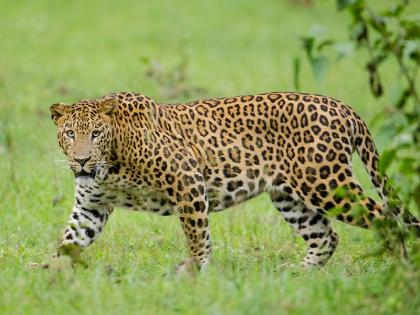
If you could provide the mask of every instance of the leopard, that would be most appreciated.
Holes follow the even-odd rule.
[[[174,215],[178,218],[187,241],[188,257],[178,265],[177,270],[201,270],[207,266],[211,258],[210,214],[233,207],[262,193],[268,194],[274,206],[306,244],[307,250],[301,264],[305,267],[325,265],[337,247],[340,238],[330,225],[333,218],[354,226],[369,228],[390,217],[419,232],[420,226],[418,218],[402,207],[388,208],[388,200],[391,194],[388,177],[380,171],[378,152],[367,125],[351,107],[333,98],[316,94],[292,92],[278,92],[209,99],[177,104],[158,103],[143,94],[135,92],[117,92],[96,98],[82,100],[72,104],[56,103],[50,106],[51,117],[56,126],[58,142],[74,175],[74,205],[58,246],[57,254],[70,256],[74,262],[81,261],[81,252],[98,238],[115,208],[124,208],[136,211],[147,211],[161,216]],[[352,169],[352,158],[354,151],[358,154],[381,201],[376,201],[365,194]]]

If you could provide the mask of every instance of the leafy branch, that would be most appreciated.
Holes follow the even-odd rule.
[[[406,206],[413,206],[420,210],[420,100],[417,81],[420,64],[420,18],[416,16],[406,16],[405,11],[409,3],[409,0],[402,0],[391,3],[387,9],[380,12],[372,8],[366,0],[336,0],[337,10],[346,12],[353,18],[348,29],[349,40],[343,43],[325,36],[325,29],[320,26],[313,27],[308,35],[301,37],[302,48],[310,65],[316,81],[320,82],[325,76],[331,63],[331,52],[335,52],[338,60],[351,57],[355,50],[366,50],[368,58],[365,64],[371,94],[378,98],[383,96],[389,87],[385,85],[380,75],[380,71],[385,64],[393,62],[397,64],[396,78],[403,77],[394,88],[393,98],[391,107],[374,118],[374,122],[381,122],[382,130],[389,136],[390,140],[382,153],[380,166],[383,173],[389,169],[398,172],[399,184],[393,183]],[[294,58],[295,88],[299,90],[299,78],[300,62],[299,58]]]

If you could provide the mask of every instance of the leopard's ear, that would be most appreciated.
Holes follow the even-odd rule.
[[[106,115],[110,116],[114,114],[116,111],[118,107],[118,99],[113,96],[109,97],[108,97],[103,100],[100,105],[100,111]]]
[[[57,103],[50,106],[51,118],[57,126],[59,118],[63,116],[67,113],[67,105],[63,103]]]

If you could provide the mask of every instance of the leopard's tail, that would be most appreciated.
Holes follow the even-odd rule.
[[[391,216],[402,221],[402,223],[410,229],[414,230],[418,238],[420,238],[420,220],[406,209],[399,206],[392,206],[393,210],[389,209],[391,206],[388,201],[399,201],[399,200],[396,194],[390,186],[388,177],[380,172],[379,167],[379,155],[370,133],[366,125],[359,116],[355,113],[355,120],[352,119],[353,127],[353,143],[356,150],[361,159],[374,187],[383,201],[385,209],[392,210]]]

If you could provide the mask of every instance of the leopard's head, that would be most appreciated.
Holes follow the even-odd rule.
[[[65,154],[67,155],[69,164],[76,177],[90,177],[94,178],[98,167],[107,163],[107,159],[110,155],[113,136],[113,132],[112,121],[118,105],[117,99],[113,97],[108,97],[103,99],[82,101],[71,105],[67,105],[62,103],[54,104],[50,106],[51,117],[57,127],[57,135],[59,144]]]

